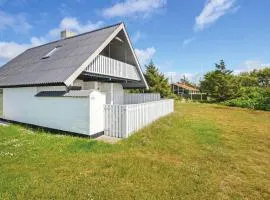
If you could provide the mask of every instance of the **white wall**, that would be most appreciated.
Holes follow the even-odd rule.
[[[122,85],[119,83],[114,83],[98,82],[98,87],[97,89],[102,92],[106,94],[106,104],[123,104],[124,102],[124,91]]]
[[[113,89],[112,85],[113,87],[112,83],[107,83],[97,82],[97,84],[96,89],[106,94],[106,104],[113,104],[113,96],[112,87]]]
[[[93,91],[95,92],[91,92],[89,100],[90,100],[90,122],[90,135],[104,131],[105,125],[105,121],[104,106],[106,102],[106,95],[97,91]]]
[[[124,90],[122,85],[120,84],[114,83],[113,86],[113,103],[116,104],[124,104]]]
[[[24,87],[20,88],[7,88],[3,89],[3,115],[5,119],[26,123],[47,127],[61,130],[74,132],[88,135],[90,131],[89,128],[89,98],[59,97],[35,97],[35,94],[42,88],[32,87]],[[50,89],[56,90],[55,87]]]
[[[87,90],[94,89],[106,94],[106,104],[124,104],[124,91],[123,86],[119,83],[113,83],[103,82],[91,81],[85,82],[81,80],[75,80],[73,84],[75,86],[81,86],[83,90]]]

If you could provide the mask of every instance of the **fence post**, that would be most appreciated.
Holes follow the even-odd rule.
[[[128,126],[129,122],[128,113],[128,106],[123,106],[123,116],[122,121],[123,129],[122,129],[123,131],[122,136],[123,138],[127,138],[128,136]]]

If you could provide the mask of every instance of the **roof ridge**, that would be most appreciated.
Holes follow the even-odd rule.
[[[25,51],[36,48],[50,44],[52,44],[62,40],[66,40],[74,38],[80,36],[88,34],[93,32],[100,31],[104,29],[110,28],[116,26],[118,26],[125,23],[122,22],[117,23],[112,25],[110,25],[103,27],[97,29],[82,33],[63,39],[60,39],[53,41],[37,46],[29,48],[26,50]]]

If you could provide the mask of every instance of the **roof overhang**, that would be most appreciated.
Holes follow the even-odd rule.
[[[53,83],[45,83],[33,84],[29,84],[13,85],[3,85],[1,86],[0,84],[0,88],[12,88],[27,87],[33,87],[40,86],[38,87],[45,86],[66,86],[65,83],[57,82]]]
[[[137,83],[140,82],[135,80],[129,79],[118,77],[111,76],[100,74],[96,74],[83,71],[78,78],[83,80],[86,81],[103,81],[123,83]]]

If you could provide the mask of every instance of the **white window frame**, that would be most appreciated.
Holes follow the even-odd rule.
[[[45,59],[50,57],[62,46],[58,46],[56,47],[49,52],[44,56],[43,55],[42,59]]]

